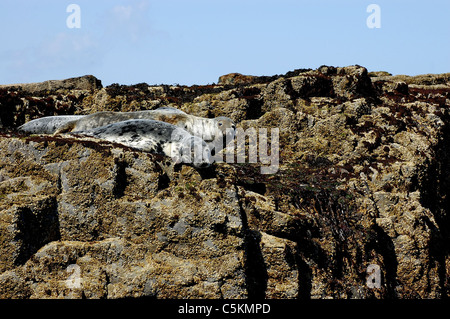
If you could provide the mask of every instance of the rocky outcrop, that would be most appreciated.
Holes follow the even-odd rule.
[[[45,95],[51,92],[63,92],[69,90],[87,90],[92,91],[103,88],[102,87],[101,81],[90,75],[79,77],[62,80],[51,80],[42,82],[34,83],[17,84],[9,85],[0,85],[0,89],[6,89],[10,91],[20,91],[25,92],[31,94],[36,94]]]
[[[385,72],[370,72],[359,66],[337,68],[324,65],[316,70],[296,70],[283,75],[262,77],[233,74],[221,77],[218,84],[203,86],[151,86],[144,83],[128,86],[116,84],[104,87],[93,77],[39,84],[0,87],[0,119],[3,126],[0,141],[0,297],[5,298],[112,298],[135,297],[176,298],[444,298],[449,295],[450,251],[449,109],[450,75],[393,76]],[[276,174],[260,174],[260,163],[218,163],[205,170],[183,165],[170,172],[163,166],[168,159],[106,142],[96,142],[64,136],[20,135],[14,129],[28,120],[47,115],[86,114],[102,110],[127,111],[157,108],[166,104],[199,116],[230,116],[242,128],[279,128],[280,165]],[[369,265],[379,265],[381,277],[380,288],[367,283]]]

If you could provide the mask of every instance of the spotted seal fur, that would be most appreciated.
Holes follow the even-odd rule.
[[[69,134],[76,135],[88,136],[121,144],[130,147],[144,151],[169,156],[176,163],[181,163],[192,164],[196,167],[205,167],[211,164],[211,152],[209,147],[201,138],[192,135],[183,129],[172,124],[160,121],[144,119],[131,119],[84,130],[76,130]]]

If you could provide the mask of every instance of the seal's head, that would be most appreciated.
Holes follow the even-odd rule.
[[[232,137],[234,137],[236,127],[234,121],[227,117],[225,117],[221,116],[214,119],[214,120],[217,130],[221,132],[223,136],[227,136],[228,134],[232,134]]]
[[[172,134],[172,141],[171,156],[172,160],[176,163],[180,163],[191,164],[196,167],[200,168],[209,166],[211,163],[211,151],[209,147],[204,140],[197,136],[193,136],[181,129],[176,129]]]
[[[233,140],[236,134],[236,127],[234,121],[227,117],[218,117],[214,119],[215,131],[215,136],[214,140],[207,142],[210,148],[213,156],[227,146],[227,144]]]

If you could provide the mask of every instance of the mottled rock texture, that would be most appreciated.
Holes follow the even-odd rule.
[[[369,72],[361,66],[337,67],[323,66],[316,70],[296,70],[283,75],[260,77],[234,73],[220,77],[218,84],[203,86],[150,86],[144,83],[128,86],[115,84],[105,87],[93,76],[41,83],[0,86],[0,298],[112,298],[135,297],[178,298],[447,298],[450,290],[450,125],[450,74],[411,76],[393,76],[386,72]],[[169,105],[203,117],[229,116],[243,128],[280,128],[280,167],[276,174],[260,175],[260,164],[219,163],[205,169],[177,165],[172,174],[159,164],[171,159],[141,152],[112,143],[88,141],[66,136],[20,135],[14,129],[28,120],[48,115],[87,114],[103,110],[128,111],[151,109]],[[381,288],[367,285],[367,266],[377,264],[381,270]]]

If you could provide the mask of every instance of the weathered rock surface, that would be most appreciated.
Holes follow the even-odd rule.
[[[444,298],[449,296],[450,252],[450,150],[449,137],[450,75],[393,76],[385,72],[369,72],[359,65],[339,68],[323,66],[316,70],[296,70],[283,75],[261,77],[232,74],[221,77],[218,84],[205,86],[150,86],[144,83],[131,86],[114,85],[102,87],[100,81],[91,76],[60,81],[0,87],[0,153],[0,298],[112,298],[135,297],[177,298]],[[260,164],[221,163],[204,170],[181,165],[170,175],[158,164],[169,159],[104,142],[98,143],[65,136],[19,135],[14,129],[28,120],[48,115],[85,114],[104,110],[127,111],[157,108],[168,104],[199,116],[230,116],[243,128],[280,128],[280,167],[275,175],[260,175]],[[367,284],[367,266],[377,264],[382,274],[380,289]]]
[[[32,94],[47,94],[54,91],[61,92],[69,90],[86,90],[91,91],[103,88],[102,87],[101,81],[91,75],[86,76],[73,78],[62,80],[50,80],[42,82],[34,83],[15,84],[9,85],[0,85],[0,89],[4,89],[11,90],[20,91]]]

